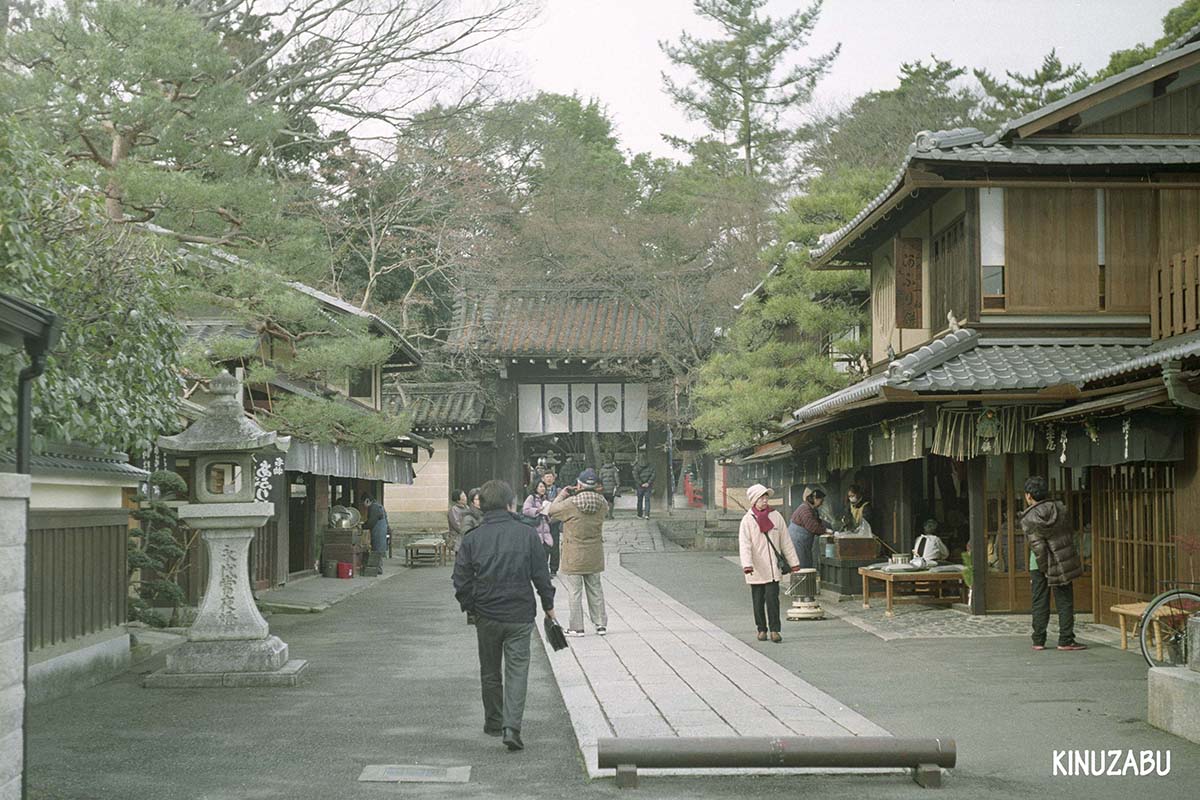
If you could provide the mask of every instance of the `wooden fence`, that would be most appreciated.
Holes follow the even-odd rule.
[[[1152,270],[1151,291],[1151,321],[1153,338],[1160,339],[1200,329],[1200,310],[1197,305],[1200,300],[1200,245],[1185,252],[1173,254],[1162,264]]]
[[[85,510],[30,511],[28,528],[29,568],[28,606],[26,622],[26,647],[32,651],[112,628],[126,622],[126,557],[129,511],[121,509],[89,509]]]

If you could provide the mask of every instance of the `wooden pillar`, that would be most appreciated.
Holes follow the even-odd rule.
[[[521,484],[521,471],[522,443],[519,431],[519,415],[517,382],[509,377],[497,380],[496,391],[496,413],[495,432],[496,460],[494,477],[506,481],[519,494],[523,491]]]
[[[971,601],[971,614],[982,614],[986,613],[986,591],[988,572],[987,543],[985,531],[985,499],[986,457],[980,456],[968,461],[969,541],[969,550],[972,559],[973,581]]]
[[[646,437],[646,456],[649,463],[654,467],[656,475],[653,498],[657,510],[665,510],[666,495],[671,491],[671,476],[665,448],[666,442],[666,431],[662,425],[652,421],[648,423]]]
[[[323,475],[316,475],[311,478],[311,484],[313,495],[313,500],[311,506],[311,516],[308,522],[308,536],[309,550],[307,562],[316,563],[320,555],[324,530],[331,502],[331,493],[329,476]]]

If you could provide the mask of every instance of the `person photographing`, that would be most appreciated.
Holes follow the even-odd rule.
[[[604,567],[603,528],[609,505],[597,490],[599,480],[594,470],[589,468],[580,473],[574,486],[562,489],[548,509],[548,516],[562,523],[561,569],[565,576],[569,594],[570,618],[566,635],[575,637],[584,636],[582,594],[586,590],[589,616],[598,635],[603,636],[607,634],[607,617],[601,578]]]

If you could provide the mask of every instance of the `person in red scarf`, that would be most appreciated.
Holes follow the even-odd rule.
[[[788,534],[783,516],[769,505],[769,498],[773,491],[759,483],[746,490],[750,508],[742,519],[739,530],[739,552],[746,583],[751,587],[753,608],[758,641],[766,641],[769,635],[771,641],[777,643],[782,641],[780,630],[779,585],[782,575],[779,560],[780,555],[787,561],[790,572],[797,572],[800,568],[799,558]]]

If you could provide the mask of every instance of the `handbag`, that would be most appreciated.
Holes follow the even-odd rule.
[[[782,576],[790,573],[792,568],[780,551],[775,546],[770,537],[768,532],[762,532],[769,546],[776,558],[778,568]]]
[[[555,652],[569,647],[563,630],[560,625],[549,617],[544,617],[544,628],[547,640]]]

